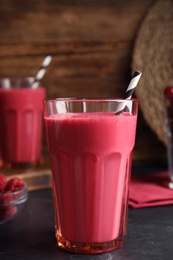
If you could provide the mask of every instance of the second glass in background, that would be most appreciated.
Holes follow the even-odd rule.
[[[41,152],[42,146],[42,122],[43,118],[42,107],[43,100],[46,95],[45,88],[39,86],[35,89],[32,88],[32,83],[35,78],[29,77],[24,78],[4,78],[0,80],[0,151],[2,163],[2,166],[6,168],[26,168],[31,167],[37,165],[41,162],[42,156]]]

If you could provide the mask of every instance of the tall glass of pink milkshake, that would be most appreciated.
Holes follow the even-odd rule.
[[[79,253],[102,253],[121,248],[126,234],[128,203],[128,191],[131,167],[132,153],[135,141],[138,106],[138,101],[134,99],[129,100],[91,99],[65,99],[48,100],[44,100],[44,116],[46,128],[48,146],[53,177],[54,213],[55,211],[55,229],[58,246],[67,250]],[[120,104],[123,109],[122,113],[116,115],[115,113]]]
[[[36,165],[40,162],[41,158],[42,130],[43,113],[42,112],[43,100],[45,97],[45,89],[40,86],[35,89],[31,86],[34,79],[30,77],[25,78],[15,78],[11,79],[7,78],[0,79],[0,151],[2,162],[4,167],[11,168],[15,167],[23,168],[27,168]]]

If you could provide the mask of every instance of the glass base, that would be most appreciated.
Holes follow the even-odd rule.
[[[30,162],[2,162],[1,164],[1,168],[9,170],[13,169],[17,170],[16,169],[24,171],[22,170],[29,170],[39,166],[42,164],[42,160],[36,160],[38,161]]]
[[[114,240],[108,242],[96,243],[88,243],[74,242],[64,239],[63,237],[57,236],[57,243],[60,248],[76,253],[93,254],[98,254],[107,252],[119,249],[121,249],[123,244],[124,238],[125,237],[118,238]]]

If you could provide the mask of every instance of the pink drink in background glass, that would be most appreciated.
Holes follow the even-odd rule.
[[[132,111],[115,116],[115,107],[110,108],[115,101],[84,101],[81,111],[85,107],[89,112],[80,111],[75,102],[81,101],[69,100],[63,103],[59,98],[59,105],[57,100],[53,101],[45,101],[45,112],[44,110],[48,146],[53,176],[53,183],[55,214],[55,224],[57,241],[59,246],[68,250],[81,253],[99,253],[121,248],[126,231],[126,226],[128,201],[128,188],[131,166],[131,155],[135,140],[137,115],[137,100],[129,101],[130,107]],[[107,105],[106,111],[100,106],[101,102]],[[90,108],[90,104],[95,102],[95,107]],[[63,113],[65,108],[68,113]]]
[[[0,94],[0,149],[2,161],[5,167],[22,166],[29,166],[38,164],[41,159],[42,128],[42,103],[45,96],[45,89],[39,86],[38,88],[32,90],[31,86],[32,78],[26,78],[22,79],[8,79],[11,85],[6,88],[3,85],[3,79],[1,79]]]

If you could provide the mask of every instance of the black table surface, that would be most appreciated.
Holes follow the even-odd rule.
[[[129,208],[127,236],[126,236],[123,248],[119,250],[97,255],[89,255],[70,253],[57,247],[54,231],[54,225],[53,202],[51,189],[44,189],[46,190],[30,191],[28,199],[21,214],[14,220],[6,224],[0,226],[0,259],[3,260],[9,259],[10,260],[40,259],[75,260],[93,260],[97,259],[106,260],[155,260],[173,260],[173,205],[138,209],[133,209]]]

